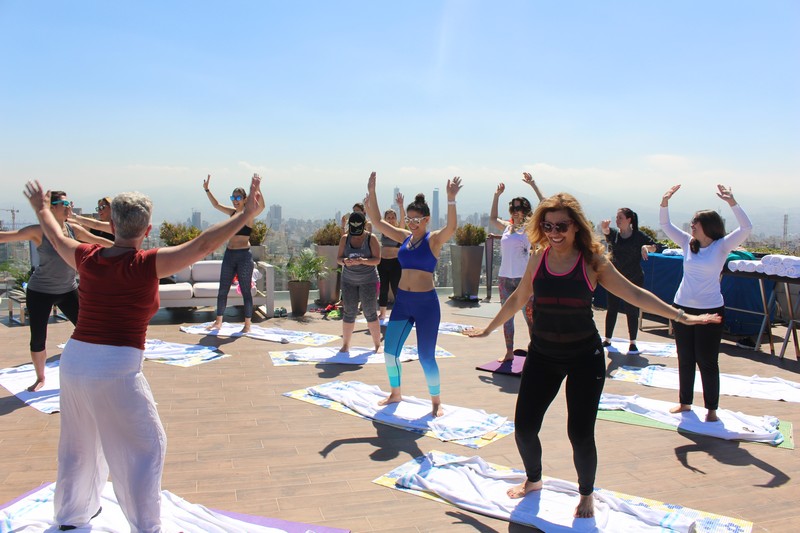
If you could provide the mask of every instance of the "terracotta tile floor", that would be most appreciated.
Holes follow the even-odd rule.
[[[512,435],[478,451],[426,438],[280,396],[284,392],[334,379],[358,380],[388,388],[383,365],[273,367],[267,352],[288,346],[244,338],[235,340],[197,337],[179,332],[178,324],[211,320],[209,309],[189,314],[161,310],[151,323],[148,338],[187,343],[203,342],[218,345],[231,357],[188,369],[147,362],[144,369],[153,390],[169,440],[163,487],[193,502],[216,508],[364,531],[524,531],[520,527],[374,485],[370,481],[411,458],[433,449],[462,454],[478,453],[488,461],[521,467]],[[796,531],[800,510],[796,477],[800,476],[800,452],[682,435],[677,433],[598,421],[599,463],[597,486],[753,521],[756,531]],[[46,415],[22,404],[0,387],[0,503],[55,478],[59,415]],[[498,332],[483,340],[441,335],[438,343],[458,357],[440,361],[444,402],[513,416],[519,378],[479,372],[473,368],[501,354],[502,332]],[[737,348],[734,339],[725,339],[720,362],[723,372],[746,375],[776,376],[800,382],[800,366],[791,347],[785,359]],[[565,431],[565,403],[560,395],[551,407],[542,430],[545,475],[574,481],[575,475]],[[0,369],[29,362],[27,327],[0,325]],[[722,407],[754,414],[770,414],[800,424],[800,405],[723,396]],[[263,325],[339,334],[342,324],[309,314],[304,320],[271,319]],[[664,400],[676,400],[677,392],[607,381],[605,391],[624,394],[637,393]],[[419,364],[404,364],[404,393],[424,397],[427,393]],[[442,298],[443,321],[484,325],[489,319],[455,313],[465,312]],[[53,356],[72,331],[70,323],[50,324],[48,347]],[[640,333],[641,340],[666,341],[666,329],[659,327]],[[525,347],[527,332],[520,314],[516,316],[518,347]],[[354,344],[369,345],[365,324],[357,324]],[[650,362],[675,367],[677,360],[649,357]],[[617,322],[617,335],[624,334],[624,319]],[[596,312],[597,324],[603,324],[604,312]],[[228,321],[241,320],[232,309]]]

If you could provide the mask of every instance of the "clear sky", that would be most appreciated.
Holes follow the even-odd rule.
[[[565,190],[577,195],[593,219],[613,218],[617,207],[629,206],[651,225],[663,192],[674,183],[684,183],[672,204],[675,218],[687,218],[698,208],[727,209],[715,195],[715,183],[728,183],[756,223],[756,232],[779,233],[784,213],[789,213],[793,232],[800,233],[797,183],[800,166],[800,3],[794,0],[546,1],[421,0],[385,1],[87,1],[0,0],[0,208],[18,207],[24,220],[34,219],[20,191],[26,178],[38,177],[46,187],[66,190],[77,204],[91,209],[97,198],[125,190],[139,190],[152,196],[156,205],[155,220],[186,220],[194,207],[214,220],[201,183],[210,172],[212,189],[221,200],[256,171],[263,175],[267,204],[282,204],[285,217],[324,218],[362,198],[370,171],[377,170],[381,206],[388,206],[394,185],[409,197],[444,187],[449,176],[460,175],[465,183],[457,205],[461,212],[488,211],[497,182],[506,181],[505,200],[531,192],[521,181],[521,172],[531,171],[546,194]]]

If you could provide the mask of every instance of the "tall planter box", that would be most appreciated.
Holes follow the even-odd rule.
[[[293,316],[298,317],[305,315],[307,311],[308,301],[310,292],[311,282],[307,281],[289,281],[288,286],[290,298],[290,303]]]
[[[339,266],[337,260],[338,246],[326,245],[315,245],[317,254],[326,259],[325,265],[330,269],[328,275],[324,278],[318,280],[318,284],[320,305],[326,305],[335,303],[339,301],[340,283],[340,273],[338,270]]]
[[[480,283],[480,278],[484,254],[484,245],[468,246],[450,245],[453,292],[454,298],[477,299]]]

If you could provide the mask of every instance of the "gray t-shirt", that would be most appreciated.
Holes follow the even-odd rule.
[[[357,285],[369,283],[377,283],[379,279],[376,266],[372,265],[356,265],[354,266],[344,266],[342,270],[342,281],[352,285]],[[344,250],[344,257],[351,258],[373,258],[370,246],[371,233],[365,232],[362,244],[359,248],[354,248],[351,243],[351,237],[349,234],[346,238]]]
[[[39,256],[39,264],[35,269],[28,283],[28,288],[38,292],[49,294],[64,294],[77,289],[76,271],[64,262],[48,239],[43,234],[41,243],[36,249]],[[74,233],[69,225],[65,224],[68,236],[74,239]]]

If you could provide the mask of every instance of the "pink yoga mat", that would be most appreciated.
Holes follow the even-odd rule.
[[[499,362],[495,360],[486,363],[476,367],[476,369],[495,373],[513,375],[520,375],[525,361],[525,356],[517,355],[515,351],[514,361]]]

